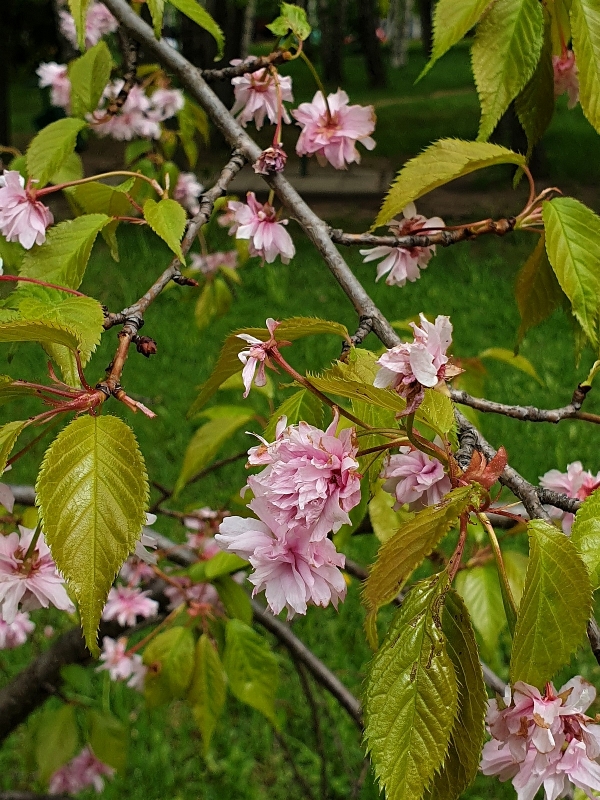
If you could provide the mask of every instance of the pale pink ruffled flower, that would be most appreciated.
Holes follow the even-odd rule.
[[[109,103],[117,97],[124,83],[121,79],[108,85],[103,94],[103,102],[98,109],[88,117],[93,126],[94,132],[101,137],[110,136],[115,139],[127,141],[137,137],[153,139],[159,139],[161,135],[161,126],[153,114],[154,109],[151,101],[140,86],[136,85],[132,87],[122,108],[119,113],[107,117],[103,111],[104,103]]]
[[[238,356],[244,367],[242,371],[242,379],[244,384],[245,390],[243,397],[247,398],[253,381],[258,388],[266,385],[266,381],[265,366],[268,361],[268,355],[271,348],[275,343],[274,333],[280,323],[271,318],[267,318],[266,325],[271,337],[267,341],[263,341],[249,334],[238,334],[237,337],[249,344],[250,348],[241,351]],[[258,366],[258,373],[256,373]]]
[[[53,223],[54,219],[50,210],[41,202],[35,199],[35,192],[30,188],[25,188],[25,181],[18,171],[6,170],[0,178],[0,231],[9,242],[18,240],[25,249],[31,249],[34,244],[40,245],[46,240],[46,228]]]
[[[123,586],[111,587],[101,618],[108,621],[116,619],[122,627],[133,626],[136,622],[137,617],[150,618],[156,616],[159,607],[158,602],[148,597],[149,592],[136,588]]]
[[[295,248],[292,240],[284,226],[288,224],[288,220],[278,220],[274,207],[267,202],[264,205],[257,201],[254,192],[247,192],[247,203],[229,200],[227,208],[234,214],[234,220],[229,232],[230,236],[235,234],[237,239],[246,239],[250,241],[249,249],[250,255],[260,257],[268,263],[272,263],[279,256],[285,265],[295,256]]]
[[[199,199],[204,191],[204,186],[200,184],[195,174],[191,172],[180,172],[175,186],[173,192],[173,198],[179,202],[194,216],[200,211]]]
[[[147,667],[143,664],[141,655],[135,654],[128,656],[126,652],[127,646],[127,640],[124,636],[117,640],[104,636],[102,644],[102,651],[100,655],[101,664],[97,667],[95,671],[108,671],[111,679],[115,681],[126,681],[129,687],[142,691]]]
[[[50,100],[52,105],[63,108],[68,113],[70,107],[71,89],[71,85],[66,65],[53,62],[41,63],[35,73],[39,76],[39,85],[41,88],[50,87]]]
[[[575,60],[575,56],[572,50],[567,50],[559,56],[554,54],[552,58],[554,73],[554,84],[555,98],[565,93],[568,95],[568,108],[571,109],[576,105],[579,99],[579,89],[578,68]]]
[[[269,607],[275,615],[286,607],[288,620],[296,614],[306,614],[308,603],[326,607],[330,602],[337,608],[338,602],[344,599],[346,592],[346,584],[340,569],[346,563],[343,554],[337,552],[329,538],[313,543],[305,536],[280,529],[277,535],[266,523],[249,518],[230,517],[221,522],[220,533],[216,537],[223,549],[236,553],[250,562],[254,569],[248,578],[254,585],[253,596],[264,590]]]
[[[19,526],[19,534],[14,532],[6,536],[0,535],[0,616],[9,624],[16,620],[19,604],[24,612],[42,607],[46,608],[50,605],[70,613],[74,612],[75,607],[66,592],[63,579],[58,572],[54,561],[42,534],[40,534],[30,558],[25,562],[25,557],[36,531]]]
[[[12,489],[7,485],[3,483],[0,483],[0,504],[10,513],[12,513],[14,506],[15,502],[15,498]],[[9,466],[3,471],[5,472],[12,468]],[[2,274],[2,267],[0,264],[0,274]]]
[[[281,144],[275,144],[265,149],[253,165],[254,173],[267,175],[283,171],[287,160],[287,154]]]
[[[420,326],[411,323],[414,333],[414,341],[410,343],[403,343],[392,348],[382,355],[377,362],[380,366],[373,385],[379,388],[392,387],[402,396],[407,399],[406,413],[411,413],[422,401],[424,394],[424,387],[432,388],[444,379],[447,360],[446,352],[451,342],[452,326],[447,316],[438,316],[433,324],[428,321],[424,315],[420,314]]]
[[[35,629],[35,624],[31,621],[28,613],[18,612],[13,620],[10,624],[0,617],[0,650],[16,648],[26,642],[29,634]]]
[[[383,485],[384,490],[395,496],[396,500],[395,509],[398,509],[405,504],[409,504],[410,511],[417,511],[427,506],[440,502],[444,495],[451,490],[451,483],[440,461],[418,450],[413,450],[409,447],[401,447],[399,453],[391,456],[380,476],[387,479]]]
[[[76,794],[90,786],[98,793],[102,792],[104,785],[104,777],[112,778],[115,772],[113,768],[102,762],[95,755],[87,744],[80,753],[65,765],[52,774],[49,783],[49,794]]]
[[[322,541],[330,531],[336,532],[342,525],[351,523],[348,512],[360,502],[360,477],[356,455],[358,448],[353,428],[345,428],[335,435],[339,418],[337,413],[325,432],[303,421],[279,431],[278,439],[273,444],[251,449],[248,465],[266,465],[264,471],[248,478],[248,486],[255,495],[249,506],[263,521],[274,520],[276,526],[291,532],[301,532],[303,537],[311,541]]]
[[[261,69],[254,72],[232,78],[235,102],[231,112],[234,116],[239,114],[238,121],[244,127],[253,119],[258,130],[262,128],[266,115],[271,123],[276,124],[279,118],[279,104],[277,84],[278,83],[282,101],[293,102],[292,85],[291,77],[271,74],[265,69]],[[282,120],[287,123],[292,122],[282,102],[281,107]],[[230,63],[235,66],[243,62],[238,59],[234,59]]]
[[[413,282],[420,278],[420,270],[426,268],[435,251],[435,246],[405,248],[399,247],[379,246],[358,251],[364,256],[364,264],[375,260],[384,259],[378,264],[376,281],[387,274],[386,284],[404,286],[407,280]],[[444,228],[444,222],[439,216],[428,219],[416,213],[415,203],[409,203],[402,212],[404,219],[392,222],[389,227],[394,236],[406,236],[430,229]]]
[[[540,485],[544,488],[568,495],[569,497],[581,500],[585,500],[594,490],[600,486],[600,471],[595,477],[591,472],[584,470],[581,462],[577,461],[567,465],[567,472],[563,473],[555,469],[549,471],[540,477]],[[548,510],[552,517],[562,520],[562,529],[569,536],[574,519],[574,514],[561,511],[550,506]]]
[[[152,94],[150,98],[151,107],[147,115],[152,119],[161,122],[175,116],[178,112],[182,110],[185,104],[185,99],[182,91],[178,89],[158,88]]]
[[[86,20],[85,42],[87,49],[97,44],[103,36],[116,31],[118,27],[118,23],[116,19],[104,4],[99,2],[92,2],[88,9]],[[61,10],[59,15],[60,21],[59,25],[61,33],[74,47],[78,47],[77,36],[75,22],[71,14],[64,10]]]
[[[376,144],[370,135],[374,131],[376,118],[372,106],[349,105],[349,96],[340,88],[336,93],[328,95],[328,103],[331,114],[329,118],[323,94],[318,90],[311,103],[303,103],[291,113],[302,129],[296,147],[297,155],[315,155],[322,166],[328,161],[337,169],[345,169],[348,163],[360,163],[360,155],[356,147],[356,141],[360,142],[367,150],[372,150]]]
[[[200,272],[206,276],[212,276],[222,267],[229,269],[236,269],[238,265],[238,254],[234,249],[229,251],[219,251],[203,255],[196,253],[190,254],[190,264],[189,268]]]
[[[511,778],[519,800],[533,800],[539,789],[544,788],[546,800],[554,800],[568,792],[574,784],[591,797],[590,790],[600,790],[600,726],[584,713],[596,697],[596,689],[578,676],[572,679],[557,692],[552,684],[547,683],[544,696],[534,687],[522,682],[516,682],[513,693],[508,686],[503,700],[489,700],[486,721],[492,738],[483,748],[481,768],[485,775],[497,775],[502,782]]]
[[[169,610],[173,610],[183,604],[198,605],[210,607],[216,606],[219,602],[218,592],[212,584],[208,583],[192,583],[191,579],[185,576],[171,578],[173,581],[178,584],[180,588],[172,585],[167,586],[164,591],[170,602],[168,608]]]
[[[119,575],[131,587],[137,587],[141,584],[150,581],[156,577],[155,573],[151,565],[133,555],[126,560],[121,569]]]

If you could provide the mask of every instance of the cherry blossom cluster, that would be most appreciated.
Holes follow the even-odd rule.
[[[204,191],[204,186],[200,184],[195,174],[191,172],[180,172],[178,176],[176,184],[173,190],[173,198],[176,200],[194,216],[199,213],[200,209],[199,199]]]
[[[512,692],[508,686],[503,699],[489,700],[486,721],[492,739],[483,746],[481,769],[485,775],[496,775],[502,782],[511,779],[519,800],[532,800],[543,786],[546,800],[555,800],[577,787],[592,799],[591,791],[600,791],[600,725],[584,713],[595,700],[597,690],[578,675],[568,682],[557,692],[551,683],[547,683],[543,696],[536,687],[517,681]]]
[[[411,447],[400,447],[398,453],[390,456],[381,474],[382,478],[386,479],[382,488],[394,496],[396,500],[394,507],[397,510],[407,503],[410,511],[417,511],[441,501],[444,495],[451,490],[451,482],[439,460]]]
[[[127,640],[124,636],[117,640],[104,636],[102,644],[102,650],[100,656],[100,664],[95,671],[108,671],[110,678],[115,681],[125,681],[129,687],[142,692],[144,687],[144,681],[147,668],[142,662],[142,657],[137,654],[127,655]]]
[[[113,768],[99,760],[87,744],[80,753],[65,765],[52,774],[49,783],[49,794],[53,795],[76,794],[91,786],[99,794],[104,788],[104,777],[112,778],[115,772]]]
[[[273,263],[278,255],[285,265],[295,256],[295,248],[291,237],[284,227],[288,224],[288,220],[279,220],[274,207],[268,202],[262,204],[256,200],[254,192],[247,192],[247,203],[235,201],[228,201],[227,210],[232,214],[229,231],[230,236],[235,234],[236,238],[248,240],[250,255],[259,257],[268,263]]]
[[[149,597],[150,591],[144,591],[137,587],[118,585],[111,588],[101,618],[106,621],[115,620],[123,627],[129,627],[134,626],[138,618],[148,619],[156,616],[159,608],[159,603]]]
[[[40,245],[46,240],[46,228],[54,222],[54,218],[50,210],[40,201],[36,199],[36,194],[31,182],[25,185],[25,181],[18,171],[6,169],[0,177],[0,232],[9,242],[18,241],[26,249],[31,249],[34,244]]]
[[[325,607],[331,602],[335,607],[346,595],[346,583],[340,570],[345,564],[344,556],[338,552],[328,535],[351,521],[347,513],[360,502],[360,485],[354,429],[346,428],[336,434],[339,418],[337,411],[330,426],[324,431],[304,422],[288,426],[284,416],[277,425],[275,442],[261,440],[261,444],[249,450],[249,466],[264,466],[263,471],[249,478],[247,486],[255,495],[247,506],[259,519],[232,516],[223,520],[216,539],[224,550],[236,553],[250,562],[254,570],[249,577],[254,587],[253,595],[264,590],[269,607],[276,615],[286,608],[289,620],[296,613],[305,614],[309,603]]]
[[[35,629],[35,625],[31,620],[29,614],[25,612],[17,612],[12,622],[7,622],[0,616],[0,650],[9,649],[13,649],[20,646],[26,642],[29,634]]]
[[[92,0],[87,11],[85,30],[85,44],[87,49],[97,44],[103,36],[116,31],[119,23],[103,3]],[[59,25],[61,33],[74,47],[78,47],[76,28],[73,16],[64,9],[59,12]]]
[[[600,472],[595,476],[584,468],[579,460],[568,465],[566,473],[562,473],[555,469],[549,471],[540,477],[540,485],[544,488],[565,494],[569,497],[583,501],[600,486]],[[563,531],[569,536],[574,519],[574,514],[562,511],[550,505],[547,509],[550,515],[561,521]]]
[[[205,276],[214,276],[222,266],[228,269],[236,269],[238,265],[238,255],[236,250],[228,251],[217,251],[213,253],[202,254],[194,253],[190,254],[190,262],[189,269],[200,272]]]
[[[187,530],[187,545],[197,551],[202,560],[210,559],[220,551],[220,547],[214,538],[224,518],[230,516],[230,512],[226,510],[222,511],[217,511],[206,506],[190,512],[184,517],[183,522]]]
[[[554,88],[556,97],[566,93],[568,96],[568,108],[573,109],[579,100],[579,86],[578,69],[573,51],[565,48],[561,55],[554,55],[552,58],[554,74]]]

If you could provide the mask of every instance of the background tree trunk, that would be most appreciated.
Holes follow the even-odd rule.
[[[411,28],[412,0],[391,0],[390,5],[390,12],[388,16],[388,25],[391,48],[391,64],[393,68],[398,68],[404,66],[407,62],[407,58],[410,30]]]
[[[248,0],[244,12],[243,29],[241,43],[241,58],[246,58],[249,53],[251,45],[253,41],[256,15],[256,0]]]
[[[370,87],[386,87],[387,79],[381,46],[376,34],[376,29],[379,23],[377,4],[377,0],[357,0],[358,11],[359,35],[366,64]]]
[[[0,144],[9,146],[11,141],[10,111],[9,88],[9,70],[12,33],[10,29],[10,20],[12,16],[9,9],[4,8],[4,12],[0,14],[0,40],[2,43],[0,50]],[[4,0],[6,5],[10,7],[12,0]]]
[[[319,0],[319,18],[321,35],[320,48],[323,76],[326,83],[337,86],[343,83],[343,65],[342,61],[343,49],[342,3],[337,0]]]

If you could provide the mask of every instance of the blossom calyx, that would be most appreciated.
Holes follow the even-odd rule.
[[[494,457],[489,462],[479,451],[475,450],[471,458],[469,465],[462,475],[462,480],[469,483],[476,482],[488,490],[498,480],[506,465],[508,460],[505,448],[501,446]]]

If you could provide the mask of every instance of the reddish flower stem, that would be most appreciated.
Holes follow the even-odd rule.
[[[22,276],[8,275],[0,275],[0,281],[21,282],[30,283],[58,290],[80,297],[86,297],[86,295],[70,288],[36,279]]]

